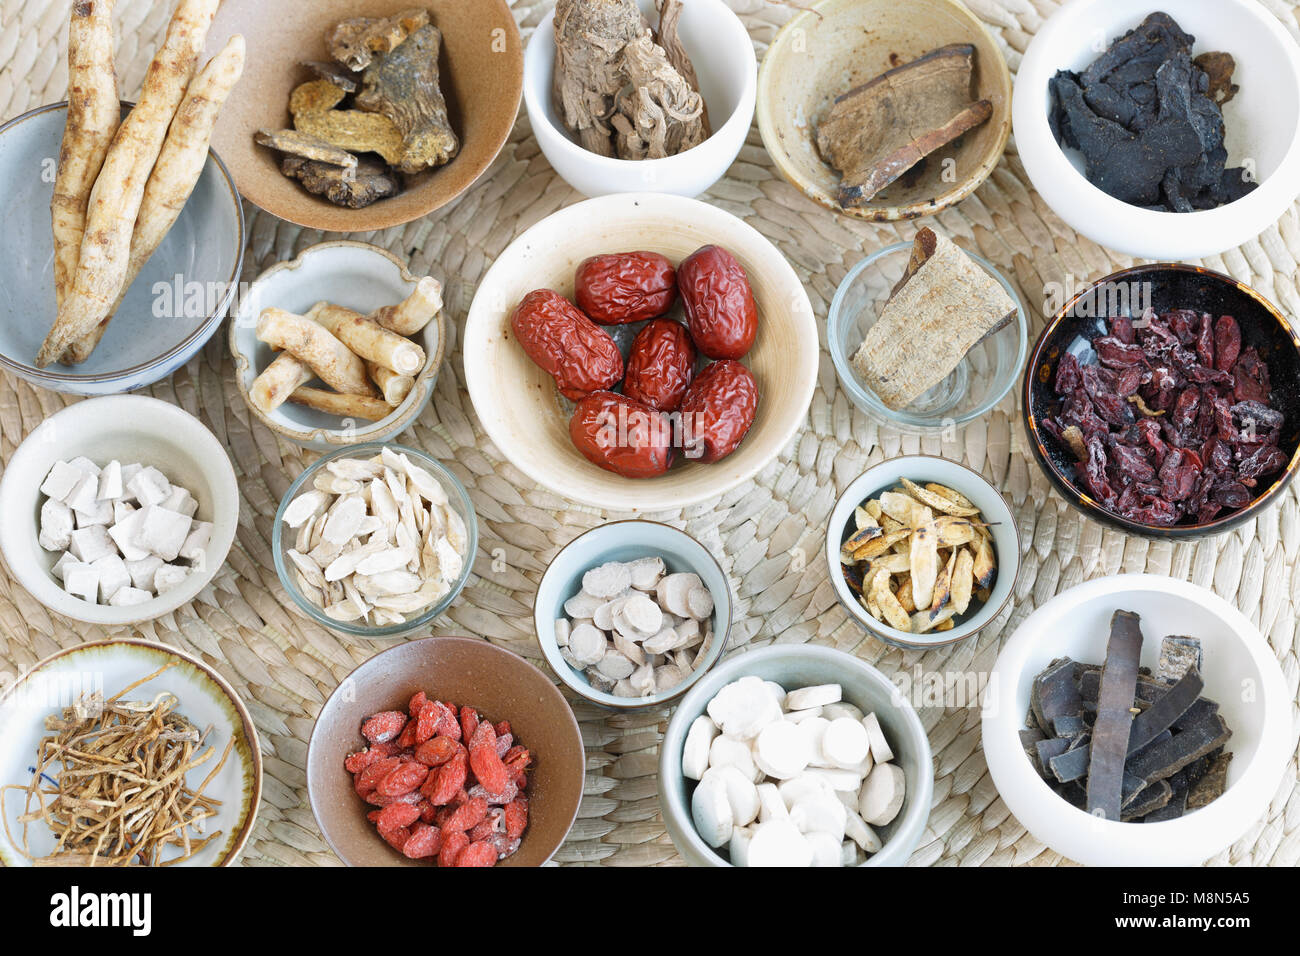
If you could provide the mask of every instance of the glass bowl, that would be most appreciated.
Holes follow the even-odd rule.
[[[315,622],[332,631],[367,638],[390,638],[408,635],[426,627],[452,604],[464,588],[471,573],[477,549],[477,524],[475,511],[466,489],[446,468],[425,452],[393,443],[377,442],[344,447],[321,457],[301,473],[282,498],[274,520],[272,535],[272,550],[275,567],[281,585],[299,608]],[[404,454],[431,473],[442,484],[452,508],[463,520],[466,528],[467,546],[461,573],[447,594],[437,603],[398,624],[380,626],[334,620],[303,594],[291,572],[290,562],[286,555],[291,545],[284,535],[283,515],[288,506],[329,462],[343,458],[372,458],[385,448],[399,454]]]
[[[914,244],[907,242],[888,246],[868,256],[850,270],[838,287],[830,307],[827,325],[828,346],[841,384],[852,402],[875,418],[900,427],[918,429],[934,429],[958,426],[987,413],[1006,395],[1020,375],[1029,345],[1025,305],[1014,287],[987,260],[967,251],[967,255],[1002,286],[1016,305],[1016,318],[975,345],[944,380],[923,394],[903,410],[890,409],[862,381],[851,365],[851,358],[878,317],[894,286],[903,275]]]

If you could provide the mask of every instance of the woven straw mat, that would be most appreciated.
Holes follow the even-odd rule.
[[[928,670],[989,672],[1004,638],[1043,601],[1086,579],[1123,572],[1147,572],[1194,581],[1235,603],[1268,638],[1294,697],[1299,678],[1300,500],[1294,483],[1281,503],[1231,533],[1190,543],[1152,542],[1107,529],[1068,508],[1031,460],[1017,416],[1015,388],[993,413],[952,433],[917,438],[873,422],[840,392],[829,355],[824,353],[808,420],[783,453],[756,478],[714,502],[657,517],[689,530],[724,561],[738,597],[734,645],[816,642],[854,654],[890,674],[920,664]],[[314,716],[341,678],[386,644],[337,636],[304,619],[278,585],[268,546],[276,503],[313,454],[278,439],[252,417],[238,396],[223,334],[186,367],[148,391],[199,416],[223,442],[240,472],[243,506],[235,547],[214,583],[192,604],[138,631],[202,657],[232,682],[258,722],[265,758],[264,800],[244,865],[337,865],[307,805],[304,766]],[[840,490],[870,464],[911,452],[963,461],[995,482],[1014,506],[1025,553],[1013,604],[974,640],[926,653],[899,651],[865,635],[836,602],[820,553],[826,520]],[[566,541],[609,518],[538,488],[506,462],[481,431],[468,398],[459,349],[452,348],[430,407],[405,438],[445,462],[470,491],[482,525],[474,578],[433,633],[471,633],[541,663],[531,619],[532,594],[549,559]],[[412,271],[442,279],[456,338],[479,279],[498,254],[528,227],[579,197],[546,164],[522,110],[514,132],[492,169],[462,198],[429,218],[361,238],[409,259]],[[668,711],[612,716],[575,700],[587,752],[587,781],[579,819],[554,860],[563,865],[643,866],[681,863],[660,821],[654,769]],[[995,792],[981,749],[977,707],[919,709],[933,746],[936,779],[932,814],[911,865],[1059,865],[1069,863],[1028,834]],[[1133,263],[1072,232],[1030,188],[1013,142],[989,179],[966,201],[927,221],[996,264],[1019,285],[1026,302],[1039,303],[1046,282],[1095,278]],[[870,224],[828,215],[775,172],[755,127],[729,174],[704,197],[755,226],[792,261],[821,318],[840,279],[865,253],[914,236],[917,224]],[[66,0],[2,0],[0,9],[0,117],[65,97]],[[0,679],[10,678],[57,649],[108,635],[49,613],[0,568]],[[1300,212],[1294,206],[1257,239],[1202,264],[1252,285],[1294,317],[1299,315]],[[1300,794],[1295,756],[1267,813],[1215,863],[1295,866],[1300,860]],[[126,95],[136,92],[173,4],[118,0],[119,81]],[[1058,6],[1049,0],[966,0],[995,36],[1013,71],[1035,30]],[[6,461],[26,434],[70,399],[0,375],[0,461]],[[327,236],[286,223],[249,205],[245,280]],[[793,10],[763,0],[731,0],[761,52]],[[520,0],[513,9],[526,39],[550,4]],[[1282,0],[1263,0],[1298,37],[1296,8]],[[1033,334],[1045,321],[1035,308]]]

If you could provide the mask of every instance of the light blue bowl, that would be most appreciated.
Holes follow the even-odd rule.
[[[98,347],[87,361],[74,367],[53,364],[40,370],[31,363],[56,317],[50,206],[67,105],[63,102],[37,108],[0,125],[0,180],[10,190],[0,237],[0,260],[6,264],[5,282],[0,283],[0,368],[35,385],[78,395],[105,395],[138,389],[170,376],[196,354],[218,329],[235,294],[243,261],[245,226],[239,195],[222,161],[212,151],[192,194],[173,227],[137,277]]]

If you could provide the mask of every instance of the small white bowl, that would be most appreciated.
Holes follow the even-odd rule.
[[[235,471],[221,443],[199,420],[174,405],[146,396],[110,396],[78,402],[49,417],[22,442],[7,464],[0,482],[0,554],[19,583],[50,610],[72,619],[108,627],[136,624],[156,619],[193,600],[222,566],[233,541],[241,507]],[[60,555],[43,550],[38,543],[42,495],[39,489],[55,462],[84,456],[101,465],[113,459],[156,466],[169,480],[190,490],[199,505],[195,519],[214,523],[203,561],[181,584],[151,600],[137,605],[116,607],[89,603],[65,592],[50,570]]]
[[[534,599],[534,618],[539,647],[551,668],[574,692],[601,706],[624,711],[661,706],[681,698],[717,661],[726,647],[732,621],[732,593],[729,579],[713,555],[690,534],[665,524],[640,519],[605,523],[573,539],[555,555],[543,575]],[[555,620],[566,616],[562,605],[581,590],[583,573],[608,561],[627,561],[653,556],[663,557],[668,573],[691,572],[698,574],[714,599],[713,633],[704,658],[681,683],[651,697],[635,698],[619,697],[594,688],[583,673],[574,669],[560,656],[555,637]]]
[[[952,644],[972,636],[999,616],[1011,598],[1020,569],[1020,540],[1015,518],[1005,499],[985,478],[963,465],[938,457],[915,455],[891,459],[870,468],[849,485],[838,500],[829,520],[825,549],[830,579],[837,598],[859,625],[883,642],[907,649],[928,649]],[[980,510],[984,520],[991,524],[996,564],[996,576],[989,600],[947,631],[914,634],[898,630],[878,621],[868,613],[846,581],[839,559],[841,545],[854,525],[854,509],[879,493],[899,486],[903,477],[923,486],[928,482],[940,483],[966,496]]]
[[[1089,866],[1174,866],[1199,864],[1234,843],[1266,812],[1293,751],[1292,704],[1281,669],[1265,638],[1239,611],[1212,592],[1189,583],[1155,575],[1119,575],[1090,580],[1056,596],[1025,619],[1001,651],[986,688],[982,724],[983,750],[995,785],[1010,811],[1035,837],[1066,857]],[[1214,802],[1179,819],[1155,823],[1123,823],[1099,819],[1073,806],[1052,791],[1033,768],[1018,739],[1025,722],[1033,679],[1054,659],[1064,656],[1089,664],[1103,663],[1112,615],[1119,608],[1139,613],[1143,632],[1142,665],[1156,666],[1162,637],[1174,633],[1203,640],[1205,695],[1218,702],[1233,735],[1225,748],[1235,755],[1228,772],[1228,790]]]
[[[1196,39],[1193,52],[1222,51],[1231,54],[1237,62],[1233,80],[1241,89],[1223,109],[1230,167],[1252,159],[1259,186],[1241,199],[1215,209],[1181,213],[1146,210],[1111,197],[1085,179],[1081,155],[1063,150],[1050,131],[1048,81],[1060,69],[1081,71],[1100,56],[1097,40],[1107,45],[1137,25],[1154,9],[1124,0],[1073,0],[1053,14],[1030,42],[1018,70],[1013,93],[1013,126],[1018,154],[1034,187],[1069,227],[1108,248],[1132,256],[1157,260],[1193,259],[1217,254],[1254,238],[1286,212],[1300,191],[1300,49],[1278,20],[1255,0],[1168,0],[1156,5]]]
[[[531,127],[548,162],[574,188],[588,197],[624,192],[652,191],[692,197],[700,195],[723,176],[743,147],[754,114],[758,68],[753,43],[739,18],[720,0],[691,0],[683,5],[679,37],[695,68],[713,132],[705,142],[681,154],[660,159],[633,161],[601,156],[582,147],[564,126],[562,115],[556,108],[552,90],[555,42],[552,10],[539,24],[529,40],[524,57],[524,99]],[[657,22],[653,0],[638,0],[638,5],[651,23]]]
[[[256,324],[262,310],[271,306],[301,315],[322,300],[365,314],[406,299],[419,281],[396,256],[384,249],[354,240],[331,240],[308,247],[293,259],[275,264],[257,278],[239,303],[229,330],[229,344],[236,367],[236,386],[251,412],[277,434],[297,444],[324,452],[343,446],[392,439],[412,425],[430,401],[445,351],[446,322],[443,310],[415,337],[426,353],[426,360],[409,395],[389,416],[377,422],[355,422],[286,401],[268,415],[250,401],[249,392],[254,381],[275,356],[272,349],[257,339]]]
[[[699,200],[650,192],[606,196],[573,204],[536,223],[501,252],[479,284],[465,325],[462,351],[466,384],[477,416],[494,447],[530,479],[573,501],[613,511],[642,513],[676,510],[716,498],[758,473],[785,449],[806,421],[818,374],[819,352],[817,322],[802,282],[779,250],[756,229],[726,211]],[[676,264],[705,244],[721,245],[733,254],[747,273],[759,314],[756,340],[742,361],[754,375],[759,395],[755,419],[743,442],[729,456],[712,464],[688,460],[684,453],[666,473],[649,479],[630,479],[602,469],[583,456],[573,444],[568,428],[573,406],[560,396],[551,377],[527,357],[511,330],[510,315],[527,293],[543,287],[573,298],[575,268],[589,256],[642,249],[661,253]]]
[[[5,785],[27,783],[39,742],[46,734],[44,719],[75,703],[82,694],[99,690],[107,698],[168,663],[175,665],[128,695],[129,700],[150,700],[163,691],[177,696],[177,711],[200,728],[213,727],[209,741],[216,751],[213,757],[186,775],[187,783],[196,789],[211,772],[230,738],[235,742],[221,771],[209,783],[204,794],[222,801],[215,817],[207,821],[207,833],[221,830],[222,836],[182,863],[185,867],[230,866],[237,861],[254,829],[262,787],[262,761],[257,729],[244,703],[221,675],[198,658],[161,644],[134,637],[79,645],[58,651],[36,664],[0,695],[0,724],[6,731],[0,738],[0,781]],[[21,841],[23,794],[8,790],[0,810],[13,837]],[[54,849],[54,838],[39,820],[28,828],[33,855],[45,855]],[[33,865],[0,829],[0,865],[17,867]],[[169,850],[163,860],[175,855]]]

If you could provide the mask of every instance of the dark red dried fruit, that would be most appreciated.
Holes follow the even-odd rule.
[[[678,266],[677,279],[692,338],[701,353],[712,359],[738,359],[743,357],[753,345],[757,329],[757,309],[745,271],[731,253],[718,246],[708,245],[698,249]]]
[[[694,374],[696,359],[695,348],[687,331],[679,322],[665,318],[650,322],[640,330],[633,341],[627,361],[623,392],[627,396],[661,411],[670,412],[677,410]]]
[[[550,289],[538,289],[525,296],[511,316],[511,328],[529,358],[554,378],[562,395],[576,401],[591,393],[612,387],[623,377],[624,367],[622,355],[611,337],[566,299]]]
[[[685,394],[680,409],[685,454],[688,458],[708,463],[715,462],[732,453],[743,440],[754,420],[758,398],[757,384],[749,370],[738,361],[722,360],[711,364],[700,373]]]
[[[602,391],[594,393],[579,401],[569,424],[570,437],[578,451],[591,462],[604,469],[629,478],[646,478],[658,476],[667,471],[673,458],[673,438],[671,422],[657,410],[643,403],[616,393]]]
[[[677,289],[675,271],[670,261],[658,253],[639,251],[595,256],[587,259],[578,266],[575,275],[575,299],[579,308],[596,323],[607,325],[629,323],[658,317],[666,313],[677,299]]]

